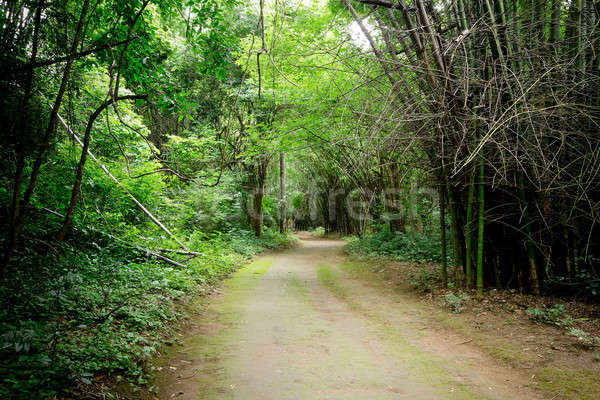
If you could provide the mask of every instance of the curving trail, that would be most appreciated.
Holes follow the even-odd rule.
[[[428,309],[410,296],[393,289],[355,263],[348,263],[341,251],[344,241],[304,239],[299,247],[261,257],[235,274],[217,295],[211,296],[202,307],[202,314],[186,334],[185,344],[167,355],[162,377],[158,381],[161,399],[195,400],[204,399],[275,400],[302,399],[539,399],[538,395],[527,387],[527,379],[496,364],[453,333],[437,330],[429,324]]]

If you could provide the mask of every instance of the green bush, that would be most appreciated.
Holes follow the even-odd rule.
[[[430,292],[432,288],[436,283],[440,281],[440,277],[437,272],[425,269],[420,269],[417,271],[411,272],[409,275],[408,282],[411,286],[422,291],[426,293]]]
[[[63,245],[55,253],[33,248],[22,255],[18,267],[8,271],[10,277],[0,289],[0,398],[28,399],[46,399],[61,395],[77,385],[89,385],[98,377],[111,374],[120,376],[134,386],[145,384],[149,374],[143,367],[145,361],[154,355],[163,341],[168,339],[172,323],[183,315],[179,305],[185,299],[204,293],[207,283],[214,282],[230,273],[247,261],[249,257],[265,249],[281,247],[290,244],[290,236],[267,230],[261,239],[248,231],[239,230],[224,234],[205,235],[198,233],[191,236],[187,244],[192,250],[202,253],[199,257],[185,262],[188,268],[179,268],[146,258],[143,253],[94,231],[79,230],[77,240]]]
[[[375,257],[382,257],[404,261],[412,261],[421,263],[426,262],[441,262],[441,244],[438,236],[432,237],[416,232],[412,235],[408,233],[397,232],[392,234],[388,228],[371,234],[366,235],[361,238],[351,238],[345,250],[350,254],[367,255]],[[447,251],[451,256],[451,246],[448,246]]]
[[[533,308],[527,309],[527,312],[531,318],[535,321],[539,323],[543,323],[558,326],[562,326],[569,325],[573,323],[573,318],[567,314],[564,306],[560,304],[555,304],[553,307],[542,309]]]
[[[456,294],[455,294],[451,292],[445,295],[445,299],[446,303],[450,306],[455,313],[461,313],[462,311],[463,302],[469,300],[469,299],[468,295],[460,293]]]
[[[310,230],[308,231],[315,235],[321,237],[325,236],[325,228],[321,226],[319,226],[317,227],[308,229]]]

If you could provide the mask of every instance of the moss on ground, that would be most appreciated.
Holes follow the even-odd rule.
[[[430,315],[434,320],[466,337],[473,339],[473,343],[492,358],[499,360],[518,370],[526,366],[528,374],[535,376],[535,380],[539,383],[538,388],[551,398],[563,400],[597,400],[600,392],[600,368],[593,370],[574,366],[555,363],[534,368],[530,368],[531,360],[521,349],[517,343],[501,337],[492,337],[488,334],[480,331],[463,318],[454,314],[450,315],[443,313],[431,313]],[[341,263],[342,270],[352,277],[382,282],[382,278],[374,271],[380,267],[368,262],[356,261]],[[329,287],[336,287],[334,276],[323,272],[324,284]],[[333,292],[343,292],[342,288],[336,288]],[[346,292],[345,297],[349,297]]]
[[[562,399],[597,400],[599,396],[600,376],[600,370],[594,370],[583,369],[575,370],[570,370],[555,366],[551,366],[536,371],[541,387],[550,394],[553,394],[553,398]]]
[[[340,283],[342,277],[335,269],[328,265],[320,264],[317,268],[317,275],[322,284],[326,287],[337,297],[344,302],[353,310],[364,316],[370,323],[373,330],[386,344],[389,352],[407,363],[407,370],[411,371],[411,376],[414,380],[426,385],[435,393],[441,396],[447,395],[451,391],[453,399],[480,400],[488,398],[483,393],[474,393],[471,385],[458,382],[441,366],[445,364],[442,359],[433,354],[422,351],[406,341],[384,316],[371,311],[353,300],[351,290]],[[375,276],[364,264],[357,262],[349,262],[341,264],[343,271],[354,277]]]
[[[221,297],[200,297],[189,309],[203,316],[197,319],[205,326],[213,326],[214,331],[211,335],[203,332],[188,337],[182,351],[181,346],[174,346],[165,353],[157,365],[163,368],[169,368],[168,363],[180,357],[178,353],[183,352],[188,358],[193,358],[199,367],[190,376],[189,380],[194,383],[194,387],[198,390],[198,398],[213,398],[226,399],[233,398],[233,393],[228,383],[228,377],[222,364],[225,360],[228,353],[232,352],[230,336],[233,332],[223,332],[229,327],[233,327],[240,317],[239,305],[243,303],[243,298],[258,282],[261,276],[267,272],[272,263],[270,258],[261,258],[241,268],[222,284],[228,295]],[[157,383],[160,388],[162,383],[160,379]]]

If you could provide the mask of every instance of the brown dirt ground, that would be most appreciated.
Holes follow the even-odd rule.
[[[442,288],[439,282],[429,278],[424,286],[422,276],[436,276],[440,265],[352,259],[342,253],[343,241],[300,234],[300,247],[262,256],[200,301],[188,305],[189,320],[181,325],[174,345],[164,347],[162,356],[152,363],[158,375],[153,384],[159,392],[124,392],[116,398],[149,400],[234,399],[252,400],[317,399],[504,399],[595,400],[600,398],[600,348],[585,345],[569,333],[566,326],[553,326],[534,322],[525,310],[532,308],[544,309],[562,303],[571,319],[569,325],[583,330],[592,336],[600,336],[600,307],[581,302],[530,296],[492,289],[479,298],[471,291]],[[445,297],[448,292],[467,295],[460,314],[453,312]]]
[[[409,294],[431,308],[436,328],[451,333],[461,334],[472,344],[510,368],[531,375],[531,383],[552,399],[600,399],[600,306],[576,300],[526,295],[507,290],[486,290],[481,298],[474,290],[456,289],[444,289],[438,279],[427,279],[424,285],[423,276],[440,276],[440,265],[392,261],[365,261],[374,273],[401,293]],[[534,320],[527,310],[532,309],[546,310],[561,304],[570,320],[557,326]],[[462,310],[458,315],[445,298],[447,292],[468,297],[461,302]],[[568,332],[571,327],[582,330],[597,341],[593,344],[585,343]]]
[[[138,393],[127,398],[172,400],[203,399],[447,399],[600,399],[600,363],[595,356],[598,349],[586,347],[563,328],[534,323],[526,312],[527,308],[539,308],[558,303],[563,304],[577,327],[593,335],[598,335],[598,308],[578,302],[560,302],[555,299],[539,298],[501,291],[488,291],[482,299],[469,292],[460,314],[452,312],[445,299],[447,291],[432,281],[426,293],[408,283],[417,283],[424,272],[434,274],[440,266],[384,261],[351,261],[342,254],[343,241],[318,238],[303,234],[300,247],[261,257],[254,263],[240,271],[220,289],[196,304],[190,305],[192,316],[180,333],[183,344],[166,348],[162,357],[156,361],[158,394]]]

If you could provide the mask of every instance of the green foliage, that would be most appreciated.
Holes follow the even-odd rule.
[[[264,230],[261,237],[256,237],[251,231],[238,229],[239,230],[233,230],[225,236],[229,248],[237,253],[247,256],[255,255],[258,251],[288,247],[294,243],[296,239],[290,234],[283,235],[273,229]]]
[[[573,318],[567,314],[564,306],[560,304],[555,304],[553,307],[544,309],[531,308],[527,310],[527,312],[531,318],[535,321],[539,323],[543,323],[551,325],[559,326],[567,326],[573,323]]]
[[[583,330],[574,327],[570,327],[568,331],[570,335],[576,337],[582,345],[587,347],[600,346],[600,338],[591,335]]]
[[[455,313],[461,313],[462,311],[463,302],[469,300],[469,299],[468,295],[461,293],[455,294],[451,292],[448,292],[444,297],[446,302],[452,309]]]
[[[441,245],[438,236],[431,237],[417,232],[412,235],[408,233],[398,232],[393,234],[387,229],[382,230],[371,234],[367,234],[360,238],[355,238],[351,239],[346,247],[346,251],[351,254],[368,255],[376,257],[382,257],[404,261],[412,261],[421,263],[428,262],[441,262]]]
[[[322,237],[325,235],[325,228],[321,226],[320,226],[313,228],[309,229],[309,233],[310,232],[317,236]]]
[[[420,269],[410,273],[409,276],[408,283],[413,287],[424,292],[430,292],[434,284],[440,281],[439,274],[435,271],[430,270],[426,269]]]
[[[577,263],[581,267],[571,277],[555,276],[552,278],[559,282],[565,282],[568,284],[574,281],[579,283],[584,293],[592,299],[600,300],[600,281],[597,274],[594,270],[594,265],[600,264],[600,259],[593,254],[589,254],[585,257],[575,257],[573,261]]]
[[[243,201],[240,192],[239,184],[236,176],[226,174],[222,177],[220,185],[208,188],[195,185],[184,185],[169,188],[166,192],[161,193],[157,196],[162,200],[158,209],[164,221],[170,226],[176,227],[181,233],[189,235],[199,231],[204,233],[227,232],[232,229],[242,226],[244,222]]]
[[[198,233],[190,238],[188,246],[202,254],[185,269],[146,259],[144,254],[128,246],[117,243],[96,231],[81,230],[76,241],[61,245],[59,254],[52,253],[45,255],[33,248],[21,257],[20,268],[10,271],[12,279],[0,288],[0,349],[2,360],[0,367],[0,398],[47,399],[81,385],[90,385],[98,376],[118,375],[134,386],[140,386],[148,382],[149,372],[144,367],[144,361],[154,356],[161,345],[169,339],[172,323],[183,315],[181,305],[186,299],[204,293],[209,283],[213,283],[225,276],[247,261],[248,257],[268,248],[276,248],[290,244],[290,238],[268,230],[263,237],[257,238],[249,232],[240,230],[225,234],[206,236]]]

